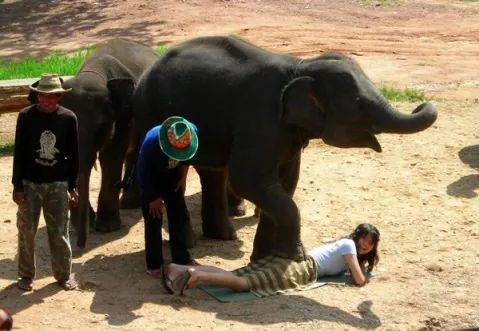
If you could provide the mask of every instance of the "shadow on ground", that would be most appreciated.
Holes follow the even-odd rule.
[[[87,247],[83,250],[73,247],[74,256],[72,269],[80,285],[80,290],[96,292],[91,308],[92,312],[109,316],[110,324],[119,325],[127,324],[136,318],[133,312],[145,302],[155,302],[164,301],[160,297],[166,299],[167,304],[171,303],[172,297],[164,296],[157,280],[146,275],[145,269],[143,241],[136,243],[137,251],[121,255],[109,256],[105,254],[97,254],[82,263],[80,258],[106,244],[126,237],[133,226],[142,221],[142,217],[140,209],[121,210],[122,224],[121,230],[108,233],[101,233],[91,232],[88,238]],[[0,260],[0,278],[11,280],[11,284],[0,291],[0,298],[3,304],[7,306],[15,314],[44,301],[62,290],[52,279],[52,283],[40,288],[34,282],[34,291],[30,293],[23,292],[16,287],[17,269],[16,258]],[[192,216],[192,224],[198,239],[196,245],[192,250],[193,257],[199,258],[216,254],[222,258],[234,260],[241,257],[245,254],[242,250],[243,242],[239,240],[222,241],[204,238],[201,234],[201,223],[198,206],[201,205],[201,192],[186,197]],[[52,276],[49,247],[46,226],[41,226],[38,231],[36,238],[36,280]],[[233,224],[237,230],[245,226],[256,225],[257,219],[252,216],[234,220]],[[123,298],[112,297],[111,292],[124,288],[136,288],[137,298],[128,295]],[[164,253],[166,262],[170,260],[170,255],[168,241],[164,238],[163,243]],[[116,305],[117,300],[126,300],[120,305]],[[128,308],[126,312],[122,308],[120,313],[117,307],[124,307]],[[75,242],[73,230],[71,242]],[[164,225],[168,224],[165,219]]]
[[[0,41],[0,48],[11,54],[11,57],[36,56],[50,53],[53,46],[49,40],[67,40],[81,34],[90,33],[104,22],[115,21],[129,14],[128,12],[121,13],[115,18],[109,18],[103,13],[107,10],[116,7],[117,1],[113,0],[72,2],[67,5],[61,1],[20,1],[5,3],[0,2],[0,33],[2,37]],[[159,30],[164,22],[158,21],[142,24],[135,23],[119,27],[100,30],[91,36],[100,40],[118,37],[127,37],[134,40],[140,40],[147,44],[153,44],[151,33],[147,28],[153,23]],[[27,45],[36,45],[35,53],[25,51]],[[11,18],[21,17],[20,21]]]
[[[474,198],[478,196],[477,190],[479,190],[479,173],[475,175],[467,175],[452,183],[447,187],[447,192],[449,195],[464,198]],[[468,146],[460,150],[458,154],[461,161],[465,164],[469,165],[470,167],[479,171],[479,145],[471,145],[473,146]]]
[[[135,313],[146,303],[153,303],[158,305],[171,306],[176,310],[185,308],[216,314],[216,318],[227,321],[235,321],[257,325],[274,324],[288,322],[296,324],[312,322],[318,320],[331,321],[357,328],[374,328],[382,325],[379,317],[372,311],[372,301],[364,301],[358,304],[357,308],[358,314],[351,314],[336,307],[326,305],[301,295],[282,295],[245,302],[229,304],[223,304],[215,300],[199,289],[188,290],[185,296],[181,297],[165,294],[159,281],[147,275],[140,266],[143,262],[143,252],[140,251],[114,256],[97,255],[82,264],[81,269],[78,263],[74,263],[74,269],[78,270],[76,277],[80,285],[79,291],[95,293],[90,306],[90,311],[98,316],[99,320],[107,320],[108,324],[114,326],[122,326],[127,325],[142,316]],[[43,302],[62,290],[53,283],[28,293],[22,292],[13,284],[4,289],[0,293],[2,304],[6,305],[14,315],[32,306]],[[266,303],[270,307],[266,310],[262,309]],[[130,270],[124,266],[131,266]],[[262,311],[261,316],[256,313]]]

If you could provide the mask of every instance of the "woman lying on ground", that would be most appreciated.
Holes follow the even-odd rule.
[[[378,252],[378,245],[380,234],[377,228],[370,224],[365,223],[359,225],[349,236],[315,248],[308,252],[308,257],[306,261],[298,262],[287,259],[272,256],[261,259],[231,272],[212,266],[201,265],[192,267],[187,265],[169,264],[166,269],[166,284],[173,293],[182,294],[185,288],[192,288],[200,284],[212,284],[230,289],[237,292],[244,292],[251,291],[263,296],[269,295],[291,289],[306,287],[322,276],[336,275],[349,270],[355,284],[361,286],[367,282],[367,275],[379,261]]]

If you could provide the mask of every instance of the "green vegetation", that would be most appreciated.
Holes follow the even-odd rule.
[[[167,46],[165,45],[158,45],[158,46],[154,48],[154,50],[157,54],[161,56],[165,54],[167,50]]]
[[[38,77],[43,73],[49,72],[53,72],[68,76],[70,75],[74,75],[85,59],[94,49],[90,47],[91,48],[82,49],[69,56],[69,55],[56,52],[42,59],[36,59],[32,57],[27,57],[17,61],[10,61],[0,60],[0,80],[15,79]]]
[[[32,57],[27,57],[17,61],[8,61],[0,58],[0,80],[17,79],[38,77],[43,73],[52,72],[60,74],[62,76],[70,76],[75,74],[83,63],[86,57],[94,51],[94,47],[88,47],[77,51],[72,55],[56,52],[42,59],[36,59]],[[161,45],[154,48],[154,51],[160,55],[163,55],[166,51],[168,47]]]
[[[404,101],[411,102],[422,101],[426,99],[424,92],[416,89],[412,89],[408,88],[402,90],[389,87],[383,87],[379,89],[383,95],[390,101]]]
[[[14,142],[12,140],[11,142],[3,143],[0,144],[0,157],[3,156],[8,156],[13,155],[14,146]]]

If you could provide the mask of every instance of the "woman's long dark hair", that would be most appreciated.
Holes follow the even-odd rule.
[[[357,247],[359,239],[368,235],[371,235],[372,240],[374,247],[368,254],[361,255],[357,255],[360,266],[365,263],[363,262],[367,262],[367,271],[371,272],[376,264],[379,262],[378,249],[378,245],[380,238],[380,233],[378,229],[374,226],[368,223],[364,223],[357,226],[355,230],[351,233],[349,237],[354,241]]]

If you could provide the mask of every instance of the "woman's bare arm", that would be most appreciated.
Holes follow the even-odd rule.
[[[366,274],[365,274],[364,270],[359,263],[357,257],[357,255],[353,254],[347,254],[342,256],[345,260],[348,266],[355,284],[361,286],[365,284],[367,280]]]

